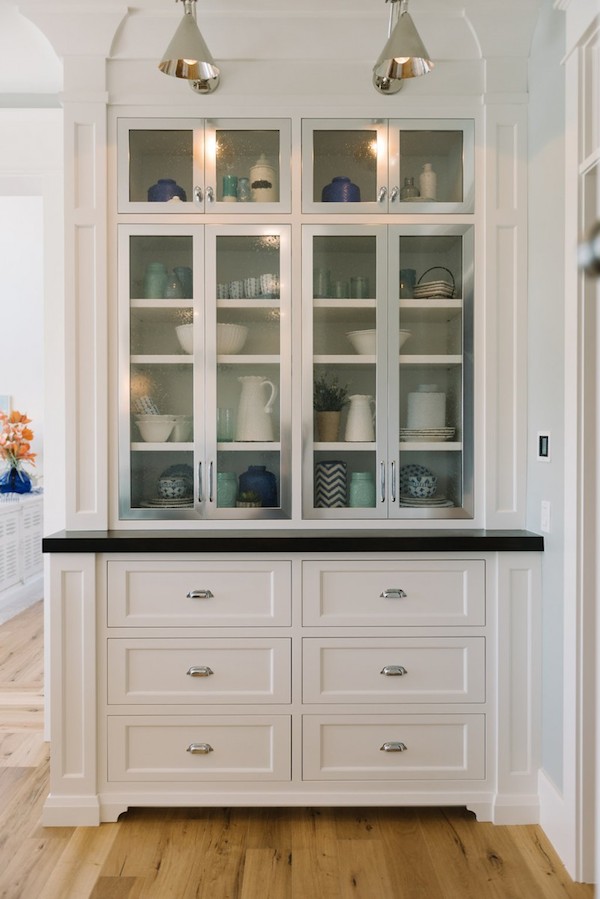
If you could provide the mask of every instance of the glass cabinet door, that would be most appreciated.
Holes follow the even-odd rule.
[[[120,515],[124,518],[189,518],[198,514],[198,484],[195,460],[203,455],[200,404],[203,388],[201,367],[194,363],[200,358],[203,334],[201,275],[203,269],[201,241],[183,226],[169,226],[168,230],[155,226],[119,226],[119,286],[120,300],[119,377],[120,393],[119,454],[120,459],[119,488]]]
[[[234,226],[207,226],[206,260],[207,264],[206,366],[205,419],[207,439],[208,481],[206,488],[206,514],[216,518],[289,517],[291,512],[290,443],[291,439],[290,226]]]
[[[474,124],[472,120],[403,120],[389,121],[389,163],[390,205],[393,211],[411,213],[445,213],[474,212]]]
[[[394,327],[390,326],[389,382],[399,387],[390,396],[389,418],[391,423],[389,450],[397,499],[392,514],[412,518],[468,517],[473,515],[473,230],[471,226],[404,226],[390,229],[390,317]]]
[[[290,442],[291,427],[290,244],[289,226],[121,226],[119,230],[120,355],[119,500],[121,518],[273,518],[290,516],[291,503]]]
[[[305,120],[302,124],[302,149],[303,171],[302,204],[303,212],[321,212],[350,214],[379,213],[388,212],[388,176],[387,123],[356,120],[341,120],[333,121],[327,120]]]
[[[291,212],[290,168],[291,164],[291,126],[289,120],[225,120],[207,120],[205,131],[206,212],[223,211],[236,213],[275,212]]]
[[[123,213],[156,213],[165,214],[226,212],[241,213],[268,212],[291,212],[290,172],[291,158],[291,128],[289,120],[217,120],[205,122],[201,119],[119,119],[117,136],[118,152],[118,212]]]
[[[386,361],[387,343],[385,297],[387,284],[386,251],[386,231],[373,226],[304,226],[303,287],[305,351],[303,403],[305,430],[303,502],[305,518],[377,518],[386,515],[386,476],[385,453],[387,441],[386,401]]]

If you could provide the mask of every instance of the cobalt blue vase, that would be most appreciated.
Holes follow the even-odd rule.
[[[15,467],[9,467],[0,478],[0,493],[14,493],[23,494],[31,492],[32,487],[29,475],[24,471]]]
[[[239,493],[255,492],[261,496],[262,503],[262,507],[278,507],[277,492],[277,483],[275,475],[266,469],[265,465],[250,465],[247,471],[241,474],[239,478]]]

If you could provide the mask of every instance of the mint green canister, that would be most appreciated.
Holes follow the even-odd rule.
[[[376,503],[376,499],[375,486],[373,476],[370,472],[354,472],[351,476],[349,488],[349,503],[350,507],[374,507]]]

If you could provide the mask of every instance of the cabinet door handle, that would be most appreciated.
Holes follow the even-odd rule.
[[[211,203],[214,202],[214,191],[212,187],[208,186],[205,191],[206,200]]]
[[[186,598],[191,599],[205,599],[214,598],[214,595],[210,589],[198,589],[196,590],[191,590],[187,593]]]
[[[379,203],[383,202],[387,194],[387,187],[383,186],[379,189],[377,199]]]
[[[202,462],[198,462],[198,502],[203,502],[202,479]]]
[[[390,202],[392,202],[396,201],[399,195],[400,191],[399,186],[395,185],[392,189],[391,193],[390,194]]]
[[[386,676],[402,676],[407,674],[407,670],[401,665],[387,665],[383,667],[380,673]]]
[[[403,752],[407,750],[406,746],[403,742],[397,741],[386,741],[380,748],[381,751],[388,752]]]
[[[391,483],[391,498],[392,502],[396,503],[396,474],[395,461],[391,461],[391,478],[390,476]]]
[[[213,751],[213,747],[207,743],[192,743],[188,746],[186,751],[192,754],[207,754]]]
[[[213,670],[208,666],[191,666],[186,673],[186,674],[192,677],[208,677],[214,674]]]
[[[385,502],[386,495],[385,472],[385,463],[382,461],[380,464],[380,499],[382,503]]]
[[[194,197],[194,201],[199,204],[201,204],[203,199],[203,195],[202,188],[199,186],[195,186],[193,191]]]
[[[209,502],[212,503],[213,501],[213,461],[211,461],[209,465]]]
[[[385,588],[380,595],[380,598],[393,599],[397,599],[406,598],[407,594],[400,588]]]

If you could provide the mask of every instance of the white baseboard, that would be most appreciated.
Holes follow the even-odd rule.
[[[44,581],[42,572],[39,574],[29,579],[26,583],[17,585],[3,592],[0,596],[0,624],[4,623],[39,600],[43,598],[43,589]]]
[[[540,826],[549,839],[571,878],[576,879],[576,850],[573,829],[564,798],[562,794],[544,771],[540,770],[538,778],[538,789],[540,805]]]

